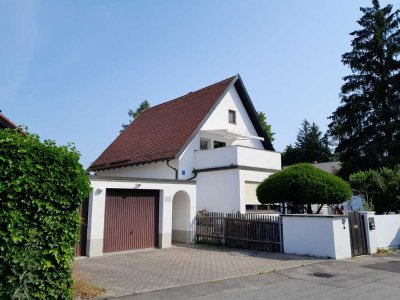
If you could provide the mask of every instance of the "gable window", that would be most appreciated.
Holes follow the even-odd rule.
[[[225,147],[226,145],[226,143],[224,142],[214,141],[214,149],[221,148],[221,147]]]
[[[209,147],[209,141],[204,139],[200,139],[200,150],[207,150]]]
[[[236,111],[232,110],[230,110],[229,109],[228,114],[229,123],[234,124],[236,124]]]

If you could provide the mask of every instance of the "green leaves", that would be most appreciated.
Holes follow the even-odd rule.
[[[318,126],[314,122],[311,124],[306,120],[304,120],[301,125],[301,127],[298,132],[296,142],[294,146],[290,145],[286,147],[282,155],[282,162],[284,166],[292,165],[298,163],[307,163],[334,161],[334,156],[330,148],[330,142],[328,138],[327,134],[323,135]]]
[[[326,172],[315,167],[309,164],[298,164],[286,168],[272,175],[263,181],[257,189],[257,196],[260,203],[265,204],[288,203],[292,205],[319,204],[338,204],[350,199],[352,194],[349,184],[337,176]]]
[[[330,133],[338,142],[336,150],[342,163],[341,175],[346,178],[351,174],[359,170],[377,169],[384,166],[393,167],[400,162],[400,32],[400,10],[393,11],[393,5],[387,5],[381,8],[378,0],[373,0],[373,7],[360,8],[363,14],[358,21],[361,28],[351,33],[353,37],[351,52],[343,54],[342,62],[351,69],[351,74],[343,78],[344,82],[341,89],[341,104],[331,116]]]
[[[90,189],[89,181],[85,172],[79,162],[79,154],[72,145],[64,146],[57,146],[54,141],[47,141],[41,142],[38,136],[27,133],[23,135],[19,130],[0,130],[0,283],[0,299],[72,299],[71,289],[72,283],[70,265],[73,258],[73,248],[77,240],[79,224],[78,208],[83,200],[88,196]]]
[[[373,208],[379,214],[387,212],[400,210],[400,164],[393,169],[385,168],[378,170],[361,171],[350,175],[350,183],[355,193],[364,199],[367,204],[372,204]]]

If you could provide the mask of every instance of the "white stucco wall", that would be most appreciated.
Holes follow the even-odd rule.
[[[91,177],[91,183],[92,191],[90,196],[89,203],[88,229],[87,236],[88,241],[87,246],[87,256],[101,256],[103,252],[104,223],[106,192],[106,188],[129,189],[135,188],[140,183],[139,189],[143,189],[160,190],[159,211],[159,247],[163,248],[171,246],[172,230],[172,201],[177,192],[183,191],[188,195],[189,204],[188,208],[189,220],[184,230],[192,230],[196,212],[196,185],[192,183],[146,181],[134,180],[110,180],[98,179]]]
[[[168,179],[175,179],[175,171],[167,166],[167,161],[159,162],[141,165],[114,169],[101,171],[98,171],[97,174],[101,176],[113,176],[124,177],[145,178]],[[178,166],[178,160],[174,159],[169,163],[172,167],[177,168]]]
[[[400,215],[377,215],[373,212],[361,212],[364,216],[368,248],[370,254],[376,253],[378,248],[382,248],[399,247],[400,243]],[[370,229],[368,219],[370,218],[374,218],[375,224],[375,229],[373,230]]]
[[[179,179],[186,179],[190,178],[194,175],[192,172],[194,168],[194,159],[195,151],[198,151],[200,146],[200,136],[201,135],[197,134],[190,143],[179,158]],[[184,172],[186,174],[183,174],[183,170]]]
[[[248,134],[252,135],[257,136],[257,133],[251,121],[239,96],[235,88],[236,87],[232,87],[221,101],[214,111],[207,120],[202,127],[201,130],[207,130],[226,129],[234,132]],[[250,139],[252,140],[237,140],[232,144],[237,145],[241,145],[260,149],[264,149],[262,144],[260,140]],[[229,123],[228,118],[228,110],[232,110],[236,111],[236,124]]]
[[[334,217],[330,216],[306,216],[282,215],[283,227],[283,231],[284,249],[285,253],[292,254],[308,255],[320,257],[327,257],[337,259],[351,258],[351,248],[349,230],[349,225],[347,216]],[[341,223],[344,219],[345,224]]]
[[[190,230],[190,203],[188,200],[188,195],[186,195],[186,192],[180,191],[174,195],[173,200],[173,205],[172,224],[172,228],[178,230]]]
[[[200,173],[198,174],[196,179],[197,189],[197,210],[201,210],[205,209],[209,211],[220,212],[228,212],[228,213],[240,211],[240,184],[239,169],[231,169],[229,170],[225,170]]]
[[[232,88],[221,101],[200,129],[201,130],[212,130],[225,129],[244,134],[257,136],[257,133],[249,117],[237,92],[233,86]],[[200,136],[201,136],[200,131],[192,140],[179,158],[179,179],[186,179],[193,176],[192,171],[194,167],[194,151],[199,150]],[[260,149],[264,149],[264,148],[260,140],[251,139],[249,140],[237,140],[233,141],[233,145],[240,145]],[[232,110],[236,111],[236,124],[230,124],[228,120],[228,110]],[[222,137],[218,136],[214,136],[211,140],[211,144],[215,140],[226,142],[228,147],[232,144],[232,140],[226,140]],[[185,175],[181,174],[184,169]],[[279,165],[280,163],[280,153],[279,155]],[[218,161],[219,165],[221,165],[221,161]]]

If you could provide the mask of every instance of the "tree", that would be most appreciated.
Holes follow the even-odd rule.
[[[274,137],[275,133],[272,132],[271,125],[268,124],[266,120],[266,114],[260,111],[257,113],[258,118],[266,133],[272,144],[273,140],[274,142]]]
[[[352,194],[349,184],[339,177],[319,169],[309,164],[303,163],[288,167],[272,175],[263,181],[257,188],[257,197],[260,203],[265,204],[287,203],[294,206],[303,205],[307,205],[307,212],[312,214],[312,204],[321,204],[316,213],[319,213],[324,204],[337,204],[342,203],[350,199]]]
[[[316,162],[322,162],[331,161],[335,158],[330,148],[330,144],[329,139],[327,134],[323,135],[318,126],[314,122],[311,124],[305,119],[302,123],[297,135],[297,139],[294,146],[291,145],[287,146],[282,155],[283,165],[290,165],[298,163],[307,162],[311,163]]]
[[[387,168],[382,168],[379,170],[360,171],[351,175],[350,176],[350,184],[356,194],[363,198],[367,205],[371,205],[378,214],[387,213],[387,212],[400,210],[400,164],[393,169]]]
[[[344,54],[341,61],[351,69],[351,75],[345,76],[343,85],[341,89],[341,104],[331,116],[330,133],[338,143],[336,150],[342,163],[341,175],[345,177],[358,170],[378,169],[383,166],[393,166],[400,161],[400,49],[399,10],[392,12],[392,4],[381,8],[378,0],[372,0],[372,7],[361,8],[362,16],[357,22],[362,28],[352,32],[352,51]]]
[[[147,100],[143,100],[145,101],[142,101],[135,111],[129,109],[128,114],[131,119],[130,119],[128,124],[122,124],[123,130],[122,128],[121,132],[125,130],[130,124],[133,120],[137,118],[142,112],[149,108],[150,108],[150,104]]]

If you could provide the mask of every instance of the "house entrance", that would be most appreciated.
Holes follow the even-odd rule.
[[[192,243],[192,234],[190,228],[190,198],[187,192],[183,191],[179,191],[173,196],[172,209],[172,242],[188,243]]]

